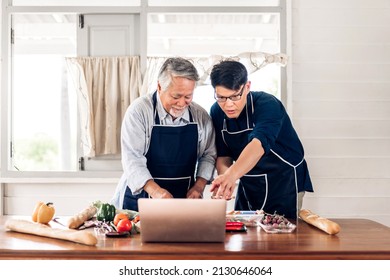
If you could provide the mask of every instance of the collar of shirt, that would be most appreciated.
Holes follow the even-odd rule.
[[[173,120],[172,116],[168,113],[167,113],[162,104],[159,93],[157,91],[157,112],[159,116],[160,119],[160,123],[164,125],[173,125],[188,124],[190,121],[188,106],[185,110],[184,114],[180,117]]]

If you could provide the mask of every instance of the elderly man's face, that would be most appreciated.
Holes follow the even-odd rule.
[[[158,83],[158,92],[164,108],[171,116],[175,119],[183,115],[185,110],[191,102],[193,98],[193,92],[196,86],[196,82],[192,80],[186,78],[180,77],[173,77],[170,86],[166,90],[162,90],[160,83]]]

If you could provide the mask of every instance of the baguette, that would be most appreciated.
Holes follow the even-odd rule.
[[[90,206],[83,210],[79,213],[76,215],[69,218],[67,224],[68,228],[73,229],[79,228],[84,222],[90,219],[97,213],[97,209],[95,206],[91,205]]]
[[[7,221],[5,225],[6,229],[17,232],[30,234],[64,240],[70,241],[86,245],[92,246],[96,245],[98,241],[96,237],[93,233],[85,231],[79,231],[71,229],[66,229],[52,228],[47,225],[36,223],[25,220],[12,219]]]
[[[340,230],[340,226],[336,223],[320,216],[306,209],[303,209],[299,211],[299,217],[307,223],[314,226],[327,233],[333,235],[333,234],[337,234]]]

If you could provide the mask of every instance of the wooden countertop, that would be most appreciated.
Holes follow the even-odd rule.
[[[359,259],[363,260],[378,259],[390,259],[390,228],[374,221],[363,219],[334,219],[341,227],[341,231],[336,235],[329,235],[307,224],[301,220],[297,221],[297,228],[293,233],[285,234],[268,234],[259,227],[248,227],[247,233],[226,233],[225,243],[142,243],[139,234],[124,238],[101,238],[96,246],[88,246],[61,240],[14,232],[6,231],[4,225],[10,217],[2,216],[0,220],[0,259],[79,259],[96,260],[104,259],[115,260],[125,260],[129,259],[146,260],[166,259],[171,260],[187,260],[258,259],[279,260],[294,259],[303,260],[314,259],[318,260],[345,259]]]

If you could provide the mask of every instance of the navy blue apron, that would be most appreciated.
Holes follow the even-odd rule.
[[[158,185],[171,193],[174,198],[186,198],[187,192],[194,183],[194,175],[197,161],[198,133],[197,123],[193,122],[192,114],[189,109],[190,123],[183,125],[161,125],[159,116],[156,109],[157,103],[157,93],[153,94],[153,103],[155,118],[155,123],[152,129],[149,149],[146,155],[147,163],[147,167],[154,180]],[[138,205],[137,201],[140,197],[145,198],[149,195],[143,190],[139,195],[133,195],[129,187],[126,190],[123,203],[123,209],[126,209],[138,211]]]
[[[297,214],[297,191],[296,168],[299,164],[295,166],[286,161],[272,150],[269,153],[264,155],[254,167],[254,168],[240,179],[235,202],[235,210],[264,210],[265,212],[273,214],[275,211],[279,214],[284,214],[286,217],[295,219]],[[249,142],[249,135],[253,129],[254,125],[252,118],[254,112],[252,104],[252,110],[248,110],[248,103],[246,107],[247,119],[247,128],[239,131],[229,131],[226,119],[224,119],[223,128],[221,132],[225,143],[232,153],[232,158],[236,161]]]

